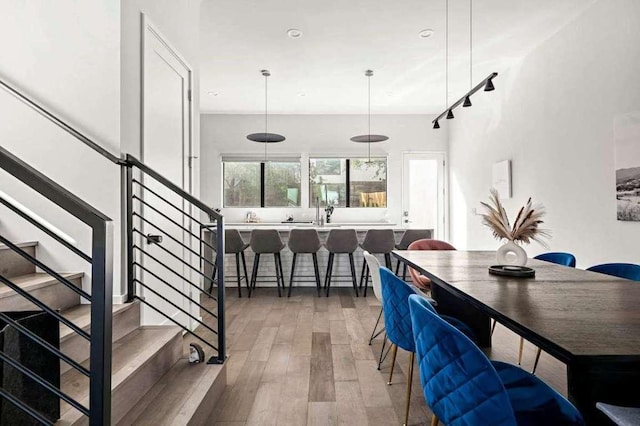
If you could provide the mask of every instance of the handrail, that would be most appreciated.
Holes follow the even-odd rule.
[[[110,152],[76,129],[58,116],[54,114],[37,102],[7,82],[0,78],[0,87],[4,88],[5,90],[31,108],[86,145],[113,163],[121,165],[123,164],[123,160]]]
[[[187,201],[207,213],[212,221],[222,219],[222,215],[218,212],[178,186],[163,176],[159,173],[136,158],[129,154],[126,154],[126,164],[129,166],[134,166],[153,178],[160,183]]]

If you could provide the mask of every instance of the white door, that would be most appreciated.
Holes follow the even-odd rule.
[[[191,192],[191,173],[188,160],[191,153],[191,107],[190,103],[191,71],[189,66],[161,35],[148,19],[143,17],[143,79],[142,116],[143,122],[142,161],[186,191]],[[142,275],[143,282],[179,307],[191,311],[190,303],[181,293],[191,295],[191,288],[183,277],[197,284],[199,280],[193,278],[193,271],[179,259],[194,263],[189,253],[182,245],[189,247],[193,245],[188,232],[176,225],[189,229],[189,223],[184,215],[149,191],[143,191],[143,199],[159,211],[143,205],[145,219],[162,228],[164,234],[148,223],[143,224],[144,234],[154,234],[163,235],[163,241],[159,245],[142,243],[144,248],[155,260],[148,256],[143,257],[144,265],[163,280],[146,273]],[[189,317],[151,291],[141,289],[146,300],[175,320],[186,326],[192,325]],[[144,177],[144,184],[179,209],[190,213],[181,197],[166,188],[150,177]],[[154,324],[171,323],[157,312],[143,305],[143,324]]]
[[[445,158],[444,153],[403,153],[403,170],[402,201],[403,206],[402,217],[402,223],[406,228],[421,229],[433,229],[433,236],[437,239],[447,239],[445,216],[445,179],[444,166]]]

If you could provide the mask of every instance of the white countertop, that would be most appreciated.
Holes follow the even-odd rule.
[[[246,231],[256,228],[266,228],[275,229],[279,231],[287,231],[293,228],[307,228],[315,229],[319,231],[328,231],[332,229],[348,228],[358,230],[367,230],[373,228],[400,230],[406,229],[394,223],[378,222],[338,222],[326,224],[322,226],[317,226],[311,223],[305,222],[296,223],[268,222],[247,223],[243,222],[230,222],[225,223],[225,227],[229,229],[248,230]]]

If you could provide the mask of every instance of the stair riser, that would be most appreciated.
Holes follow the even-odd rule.
[[[52,309],[61,310],[67,309],[80,303],[80,296],[76,293],[64,285],[58,282],[53,282],[52,284],[29,291],[29,293],[41,301]],[[41,309],[34,305],[19,294],[15,293],[10,296],[0,299],[0,311],[12,311],[35,310]],[[80,289],[82,286],[82,278],[72,279],[69,281]]]
[[[139,304],[117,313],[113,318],[112,333],[112,341],[114,342],[138,328],[140,323],[140,313]],[[68,355],[73,359],[81,363],[89,358],[89,354],[90,346],[88,341],[76,333],[73,333],[61,342],[60,348],[62,352]],[[71,368],[67,363],[60,361],[61,375]],[[89,326],[85,331],[90,332]]]
[[[0,249],[0,274],[8,278],[35,273],[35,266],[18,254],[7,248]],[[33,246],[22,247],[22,249],[35,258],[36,252],[36,245],[31,245]]]
[[[183,339],[180,332],[173,339],[152,357],[149,360],[146,364],[132,375],[112,392],[112,423],[114,424],[120,421],[140,400],[152,387],[171,367],[181,357]]]
[[[226,364],[218,377],[207,392],[205,396],[193,415],[186,424],[189,426],[198,426],[206,424],[209,419],[225,388],[227,383],[227,377]],[[184,423],[182,420],[180,423]]]

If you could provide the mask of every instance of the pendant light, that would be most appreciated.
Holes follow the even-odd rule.
[[[381,135],[371,134],[371,78],[373,75],[373,70],[366,70],[365,75],[368,79],[368,134],[355,136],[350,138],[351,141],[361,143],[368,143],[368,162],[371,162],[371,143],[382,142],[389,139],[386,135]]]
[[[445,25],[446,31],[445,37],[446,41],[445,56],[446,54],[446,91],[445,110],[432,121],[433,125],[433,129],[440,129],[439,121],[443,116],[447,119],[454,119],[453,109],[462,104],[463,107],[471,107],[472,103],[470,97],[482,88],[487,92],[496,90],[492,81],[499,73],[493,72],[487,77],[474,87],[471,88],[473,80],[473,52],[472,48],[473,44],[473,27],[472,0],[469,0],[469,54],[470,76],[470,90],[453,104],[449,106],[448,99],[448,40],[449,2],[446,0],[446,21]]]
[[[274,133],[268,133],[268,77],[272,74],[267,70],[260,70],[261,74],[265,79],[265,113],[264,122],[265,128],[264,132],[258,133],[253,133],[246,136],[248,140],[264,144],[264,157],[265,163],[267,160],[267,145],[270,143],[276,143],[284,141],[286,138],[282,135]]]

